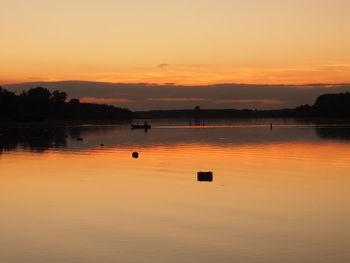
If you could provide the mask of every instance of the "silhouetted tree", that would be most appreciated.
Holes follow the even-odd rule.
[[[80,103],[79,99],[73,98],[68,102],[71,104],[80,104]]]
[[[11,117],[17,114],[18,106],[18,98],[15,94],[15,93],[7,91],[8,90],[4,89],[0,86],[0,115],[2,118],[7,117]]]
[[[67,93],[56,90],[51,93],[48,89],[41,87],[33,88],[22,92],[19,96],[0,87],[0,118],[4,119],[12,118],[25,120],[55,118],[64,118],[103,119],[115,119],[130,118],[134,115],[127,109],[125,109],[108,105],[103,105],[88,103],[80,103],[78,99],[71,99],[69,103],[66,103]]]
[[[326,94],[322,95],[317,98],[315,103],[313,106],[317,115],[322,116],[335,116],[339,117],[350,116],[350,92],[345,92],[347,93],[331,94]]]
[[[66,101],[67,97],[67,96],[66,92],[61,92],[57,90],[55,90],[52,94],[51,100],[56,103],[64,103]]]

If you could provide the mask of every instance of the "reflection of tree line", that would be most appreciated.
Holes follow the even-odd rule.
[[[122,132],[118,137],[114,137],[114,134],[120,127],[105,125],[81,126],[45,125],[41,124],[39,125],[32,125],[24,126],[18,125],[13,127],[9,126],[5,127],[0,127],[0,154],[5,151],[12,151],[18,148],[23,148],[38,152],[43,152],[49,149],[56,148],[64,148],[68,147],[68,140],[75,141],[84,147],[93,147],[93,145],[89,145],[85,143],[78,142],[78,138],[84,138],[88,136],[102,139],[106,136],[111,138],[111,143],[121,143],[121,145],[129,145],[136,144],[151,143],[148,139],[145,143],[142,136],[138,137],[137,136],[143,133],[133,133],[137,137],[130,137],[130,134]],[[328,126],[315,126],[314,128],[317,135],[320,139],[339,140],[350,140],[350,127],[342,126],[326,127]],[[202,140],[206,140],[210,143],[211,139],[218,137],[216,136],[211,136],[214,138],[197,137],[195,133],[193,138],[185,134],[174,140],[182,141],[187,140],[191,141]],[[168,133],[169,136],[164,137],[162,143],[170,143],[175,137]],[[289,137],[287,133],[281,138],[269,137],[269,140],[278,140]],[[236,134],[235,140],[240,141],[242,134]],[[160,143],[156,137],[152,143]],[[129,130],[128,126],[123,127]],[[122,133],[125,137],[121,137]],[[222,143],[226,143],[226,141],[222,141]],[[245,140],[243,137],[243,143]]]
[[[41,125],[19,125],[4,127],[0,127],[0,154],[5,151],[12,151],[18,148],[18,147],[28,149],[37,152],[43,152],[52,148],[63,148],[67,147],[67,139],[76,140],[88,134],[95,133],[98,131],[104,131],[114,129],[112,126],[91,126],[87,127],[81,126],[54,126],[39,124]]]
[[[336,140],[346,140],[344,141],[350,140],[350,127],[316,127],[316,132],[319,137],[323,139]]]
[[[26,148],[39,152],[44,151],[50,148],[57,147],[66,147],[66,133],[64,128],[55,128],[53,129],[49,128],[27,127],[12,127],[10,128],[4,128],[0,129],[0,152],[13,150],[19,147]]]

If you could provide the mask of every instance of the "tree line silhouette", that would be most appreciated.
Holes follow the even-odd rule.
[[[241,110],[233,109],[202,109],[198,106],[191,110],[156,110],[135,112],[135,116],[138,118],[189,118],[197,119],[206,118],[279,118],[302,117],[350,117],[350,92],[334,94],[325,94],[318,97],[313,105],[302,105],[295,108],[288,109],[268,110],[259,110],[245,109]]]
[[[65,119],[128,119],[133,117],[132,112],[126,108],[122,108],[109,105],[88,103],[82,103],[77,99],[72,99],[67,103],[67,93],[56,90],[51,93],[48,89],[41,87],[33,88],[18,95],[13,92],[7,90],[0,87],[0,119],[25,120]]]
[[[198,106],[191,110],[157,110],[133,112],[127,109],[104,104],[82,103],[77,99],[70,99],[67,103],[67,93],[56,90],[51,93],[48,89],[41,87],[33,88],[18,95],[0,87],[0,119],[17,120],[34,120],[57,119],[112,119],[151,118],[192,118],[196,119],[205,118],[277,118],[300,117],[350,117],[350,92],[335,94],[325,94],[318,97],[313,105],[304,105],[291,109],[267,110],[259,110],[245,109],[241,110],[233,109],[202,109]]]

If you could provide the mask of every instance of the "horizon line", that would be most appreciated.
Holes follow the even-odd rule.
[[[350,81],[348,82],[316,82],[294,83],[245,83],[233,82],[211,83],[203,84],[205,83],[191,84],[181,84],[169,82],[162,83],[150,82],[113,82],[105,81],[81,80],[77,80],[71,79],[73,80],[43,80],[23,82],[12,82],[8,83],[0,84],[0,86],[13,85],[17,85],[41,83],[63,83],[67,82],[76,83],[92,83],[109,84],[136,85],[159,86],[181,86],[185,87],[206,86],[231,85],[241,85],[264,86],[306,86],[304,87],[315,85],[323,86],[328,85],[334,85],[338,86],[345,85],[350,85]]]

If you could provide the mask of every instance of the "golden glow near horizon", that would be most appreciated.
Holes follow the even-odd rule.
[[[346,0],[216,0],[151,0],[147,1],[135,0],[125,1],[113,0],[78,0],[74,1],[62,0],[1,0],[0,31],[1,35],[0,48],[0,84],[19,82],[63,80],[80,80],[118,82],[143,82],[193,84],[232,83],[264,83],[268,84],[285,83],[339,83],[350,82],[350,17],[348,13],[350,9],[350,1]]]

